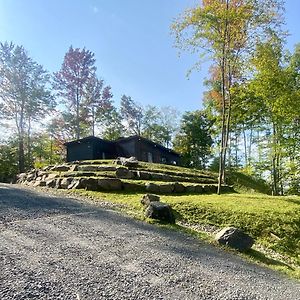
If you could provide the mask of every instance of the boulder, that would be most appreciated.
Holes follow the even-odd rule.
[[[40,182],[41,181],[34,181],[33,183],[32,181],[32,186],[35,187],[39,186]]]
[[[60,183],[60,187],[63,189],[67,189],[71,183],[73,179],[74,178],[67,177],[69,178],[63,178]]]
[[[201,185],[196,185],[195,188],[195,193],[202,194],[204,191],[204,187]]]
[[[56,186],[56,179],[53,178],[53,179],[46,180],[46,187],[53,188]]]
[[[126,157],[120,157],[114,162],[117,164],[122,165],[128,167],[134,168],[138,166],[138,160],[134,157],[124,158]]]
[[[143,184],[133,183],[123,182],[122,185],[123,189],[126,191],[134,192],[141,191],[145,191],[145,186]]]
[[[17,175],[17,183],[21,183],[25,181],[27,177],[27,174],[25,173],[21,173]]]
[[[94,191],[98,190],[98,179],[94,178],[82,178],[79,180],[80,184],[80,188],[84,188],[88,190]]]
[[[134,176],[133,172],[128,169],[129,168],[122,167],[118,167],[116,170],[116,176],[117,178],[130,179],[134,178]]]
[[[79,189],[83,188],[82,183],[81,185],[81,180],[79,179],[74,179],[69,185],[67,188],[68,189]]]
[[[151,201],[145,211],[145,216],[149,218],[156,219],[166,222],[171,223],[175,223],[175,219],[172,211],[170,206],[168,204],[156,201],[152,202]]]
[[[71,165],[71,167],[69,169],[70,172],[78,171],[78,165],[74,164],[75,165]]]
[[[146,186],[146,191],[150,193],[159,193],[160,191],[160,186],[156,184],[152,183],[147,183]]]
[[[34,173],[30,173],[29,175],[28,173],[26,180],[29,182],[35,179],[35,177],[36,177]]]
[[[46,179],[47,181],[52,179],[60,177],[58,176],[60,175],[51,173],[47,175]]]
[[[165,194],[172,193],[174,190],[174,184],[170,183],[171,184],[163,184],[159,185],[159,187],[160,193],[164,194],[167,193]]]
[[[247,234],[245,233],[241,230],[234,227],[227,227],[218,232],[215,237],[216,241],[218,241],[219,244],[226,245],[230,247],[234,248],[240,251],[245,251],[250,249],[254,243],[254,239]]]
[[[164,179],[164,174],[158,173],[151,173],[151,178],[152,180],[161,181]]]
[[[226,185],[222,185],[221,190],[223,193],[230,193],[234,192],[234,188],[232,186]]]
[[[152,202],[158,202],[160,201],[160,197],[158,195],[152,194],[145,194],[142,198],[141,200],[141,204],[145,205],[143,206],[147,206]]]
[[[194,185],[188,185],[190,186],[186,186],[186,193],[195,193],[196,191],[196,186]]]
[[[98,179],[98,188],[101,190],[109,190],[114,191],[123,189],[122,188],[122,183],[120,179],[109,178],[107,179]]]
[[[174,192],[177,193],[184,193],[185,191],[185,186],[182,184],[177,182],[175,183],[174,184]]]
[[[208,194],[217,193],[217,186],[215,185],[204,185],[203,188],[203,192]]]
[[[60,184],[62,180],[62,178],[57,178],[55,181],[55,188],[60,189],[61,188]]]
[[[64,172],[69,171],[70,167],[69,165],[57,165],[53,167],[52,166],[51,171],[53,171]]]
[[[98,171],[98,166],[96,165],[81,165],[77,167],[77,170],[80,171],[90,171],[95,172],[93,171]]]
[[[144,171],[136,171],[136,177],[142,180],[147,180],[151,179],[151,173]]]

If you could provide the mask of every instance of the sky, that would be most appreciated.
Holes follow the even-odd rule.
[[[106,84],[111,86],[117,106],[123,93],[130,96],[137,102],[143,105],[172,106],[176,108],[181,112],[201,109],[204,89],[203,81],[208,75],[208,64],[204,64],[200,70],[192,73],[188,79],[187,72],[196,61],[196,56],[188,53],[182,53],[179,58],[178,51],[174,46],[174,39],[170,34],[170,26],[173,20],[187,8],[194,6],[199,1],[193,0],[0,0],[0,42],[11,41],[18,45],[23,45],[33,59],[44,66],[51,73],[59,70],[65,53],[71,45],[75,48],[86,48],[95,53],[97,73],[100,78],[104,79]],[[296,43],[300,41],[300,31],[299,22],[300,0],[286,0],[286,26],[290,33],[287,46],[291,51]]]

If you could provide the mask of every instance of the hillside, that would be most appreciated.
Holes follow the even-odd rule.
[[[41,170],[34,170],[26,174],[20,174],[18,182],[31,186],[38,186],[68,190],[68,193],[73,193],[90,196],[97,201],[105,201],[117,204],[122,204],[122,208],[139,219],[144,219],[143,209],[140,200],[145,192],[160,194],[163,202],[170,204],[176,215],[177,224],[196,229],[211,235],[219,229],[226,226],[232,226],[240,228],[255,238],[255,250],[247,254],[254,260],[290,274],[295,277],[300,278],[299,266],[300,262],[300,197],[273,197],[259,192],[268,193],[268,188],[264,183],[239,173],[233,174],[230,179],[236,190],[229,186],[223,188],[228,192],[220,196],[216,195],[217,183],[217,174],[212,172],[195,170],[175,166],[155,164],[140,162],[134,166],[123,166],[115,164],[113,160],[99,160],[95,161],[83,161],[46,167]]]
[[[211,193],[216,193],[217,189],[217,174],[212,172],[195,170],[176,166],[141,162],[135,163],[128,166],[118,165],[112,160],[96,160],[92,161],[81,161],[52,166],[48,166],[40,170],[33,170],[28,173],[20,174],[19,176],[18,183],[22,183],[28,185],[67,189],[83,189],[97,191],[118,191],[122,190],[127,191],[146,191],[159,194],[182,193],[194,194]],[[230,186],[224,186],[224,190],[231,191]]]

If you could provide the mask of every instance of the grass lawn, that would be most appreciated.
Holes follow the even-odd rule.
[[[212,225],[217,227],[234,226],[240,228],[255,238],[257,246],[270,250],[274,254],[275,252],[279,254],[275,259],[268,258],[263,254],[252,249],[246,256],[251,259],[269,266],[275,269],[280,270],[300,280],[300,197],[274,197],[262,194],[225,194],[221,196],[215,195],[166,195],[161,196],[161,201],[169,203],[175,211],[177,219],[191,225]],[[143,219],[143,212],[140,200],[143,194],[141,193],[130,193],[118,192],[112,193],[81,191],[74,191],[107,201],[126,205],[127,211],[138,218]],[[209,240],[214,241],[210,236]]]

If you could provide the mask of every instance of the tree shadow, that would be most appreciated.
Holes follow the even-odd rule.
[[[271,266],[279,266],[286,267],[289,269],[294,271],[295,269],[286,263],[282,262],[283,261],[276,260],[272,258],[267,257],[265,254],[259,251],[252,249],[251,249],[245,253],[257,261],[258,261],[266,265]]]

